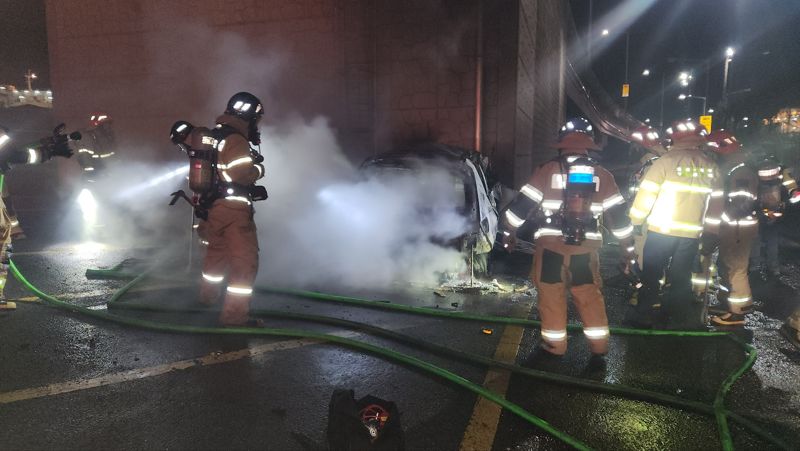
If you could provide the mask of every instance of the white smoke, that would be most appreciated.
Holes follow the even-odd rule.
[[[413,281],[432,284],[444,273],[464,270],[462,255],[454,249],[439,244],[457,237],[466,231],[465,219],[455,210],[464,193],[455,189],[453,177],[446,169],[427,168],[420,171],[366,175],[346,160],[326,120],[319,118],[309,122],[296,120],[287,126],[262,129],[262,147],[267,168],[264,183],[270,194],[270,199],[256,205],[256,218],[261,246],[261,269],[260,280],[301,285],[334,284],[353,287],[381,287],[396,281]]]
[[[121,139],[120,157],[169,154],[171,146],[166,139],[168,127],[176,119],[186,119],[198,126],[213,126],[214,117],[223,111],[227,99],[237,91],[249,91],[259,97],[265,105],[262,151],[265,155],[266,177],[260,182],[268,188],[270,199],[255,204],[261,254],[259,281],[306,287],[331,283],[353,287],[380,287],[396,281],[437,282],[441,273],[465,270],[463,258],[454,248],[442,245],[466,231],[465,220],[454,210],[459,201],[464,202],[463,190],[458,194],[453,176],[443,169],[368,177],[344,156],[353,154],[340,147],[327,119],[304,120],[297,115],[313,116],[325,111],[331,114],[332,84],[308,73],[318,55],[295,53],[291,36],[277,34],[248,40],[231,29],[225,31],[202,24],[190,23],[164,28],[165,32],[145,40],[151,57],[148,87],[170,89],[170,94],[154,99],[163,117],[164,145],[157,149],[129,148]],[[176,153],[169,163],[152,164],[119,161],[92,187],[99,202],[97,217],[117,245],[139,247],[155,241],[168,241],[180,256],[188,243],[189,209],[183,201],[169,208],[169,192],[187,187],[181,176],[170,177],[180,164],[189,164]]]

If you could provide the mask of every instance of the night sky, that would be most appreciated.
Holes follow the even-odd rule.
[[[630,32],[629,79],[631,86],[630,109],[637,118],[656,121],[659,114],[661,77],[664,73],[665,86],[665,122],[686,114],[686,102],[676,99],[681,92],[708,97],[708,108],[714,108],[721,97],[725,48],[735,47],[736,53],[730,66],[728,90],[733,111],[741,115],[760,117],[772,114],[782,107],[800,105],[800,0],[593,0],[595,71],[607,90],[618,99],[625,74],[625,32]],[[579,31],[587,32],[589,0],[570,0]],[[695,78],[689,88],[681,88],[676,80],[681,70],[692,70]],[[692,99],[691,112],[694,117],[702,111],[702,99]],[[636,5],[650,6],[641,14],[635,14]],[[709,61],[709,75],[706,81],[703,59]],[[650,76],[646,78],[641,74],[646,67],[651,70]],[[602,28],[609,28],[610,34],[606,37],[601,36]],[[624,21],[630,14],[632,23],[626,28]]]
[[[20,88],[26,85],[24,75],[29,68],[40,78],[33,81],[33,88],[50,88],[44,0],[0,0],[0,84],[12,84]]]
[[[721,96],[725,47],[732,46],[737,50],[729,74],[732,109],[741,115],[764,117],[785,106],[800,106],[800,0],[593,0],[595,71],[609,93],[618,98],[621,84],[624,80],[625,32],[630,32],[629,79],[631,86],[630,111],[640,119],[658,121],[662,73],[667,89],[664,96],[665,122],[679,116],[700,114],[702,99],[693,99],[688,102],[676,99],[681,92],[708,97],[708,107],[715,107]],[[24,86],[24,74],[29,67],[40,77],[33,85],[40,88],[49,87],[44,0],[0,0],[0,82]],[[589,0],[570,0],[579,32],[587,32]],[[691,88],[682,88],[676,83],[678,72],[691,69],[695,77]],[[704,72],[704,60],[709,60],[709,77]],[[646,79],[641,74],[646,67],[652,71]],[[603,27],[611,32],[606,38],[601,36]]]

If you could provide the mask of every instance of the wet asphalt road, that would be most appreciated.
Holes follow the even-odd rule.
[[[179,334],[149,331],[98,320],[37,304],[21,303],[16,312],[0,313],[0,396],[21,392],[27,399],[0,404],[0,449],[241,449],[324,449],[328,401],[335,388],[352,388],[358,396],[372,394],[398,403],[409,449],[458,449],[476,405],[476,396],[448,382],[374,356],[331,345],[293,339]],[[537,381],[512,375],[507,398],[597,449],[720,449],[720,441],[713,418],[669,408]],[[539,332],[529,329],[523,336],[517,359],[519,365],[611,383],[644,388],[710,404],[726,375],[744,362],[744,353],[727,339],[614,337],[606,369],[588,367],[588,352],[582,337],[572,333],[568,356],[559,362],[534,357]],[[800,439],[800,355],[776,333],[782,319],[799,300],[800,255],[790,235],[783,247],[786,276],[753,286],[762,311],[753,315],[743,336],[759,350],[759,360],[730,391],[727,406],[797,447]],[[63,296],[71,303],[100,308],[123,281],[86,280],[84,270],[91,267],[110,267],[129,257],[150,258],[152,248],[77,250],[71,246],[49,244],[46,235],[31,229],[31,239],[17,243],[16,263],[30,280],[46,292]],[[495,325],[492,336],[480,332],[485,324],[363,309],[284,296],[258,294],[253,307],[332,316],[375,325],[483,356],[494,356],[504,329]],[[357,293],[404,303],[503,315],[535,305],[535,296],[483,294],[435,296],[430,288],[400,288],[382,293]],[[504,410],[494,435],[493,449],[561,449],[567,446]],[[349,337],[419,357],[482,385],[487,370],[430,354],[381,338],[350,332]],[[163,286],[151,281],[122,301],[173,306],[192,305],[193,287]],[[213,325],[214,317],[206,314],[164,314],[117,311],[120,315],[181,324]],[[607,305],[612,324],[621,324],[627,291],[607,286]],[[734,425],[731,430],[738,449],[771,449],[764,441]],[[266,326],[346,333],[334,327],[269,319]],[[505,262],[518,276],[526,271],[527,257]],[[249,347],[253,355],[224,362],[220,358]],[[90,389],[79,385],[122,375],[120,380]],[[30,295],[13,281],[7,290],[9,298]],[[168,369],[175,362],[188,362],[185,369]],[[138,374],[135,370],[145,368],[164,374]],[[67,387],[78,389],[62,393],[47,393]]]

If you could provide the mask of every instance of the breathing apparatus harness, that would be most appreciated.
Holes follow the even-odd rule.
[[[558,212],[551,215],[546,215],[537,222],[545,224],[549,227],[560,228],[565,245],[581,245],[586,238],[587,231],[595,233],[598,229],[598,221],[591,209],[593,196],[597,188],[597,180],[595,173],[596,161],[586,155],[567,154],[556,158],[561,168],[560,180],[562,195],[562,201]]]
[[[220,144],[228,137],[234,134],[244,136],[231,126],[225,124],[221,124],[211,130],[204,127],[195,128],[191,135],[189,146],[182,146],[190,158],[189,184],[190,188],[195,194],[194,201],[190,202],[195,208],[195,217],[206,220],[208,216],[208,211],[216,200],[228,198],[253,202],[267,199],[268,195],[265,187],[256,185],[246,186],[230,181],[226,181],[220,178],[218,158]],[[259,150],[251,148],[250,156],[255,164],[261,163],[264,159]],[[175,203],[176,195],[181,198],[181,191],[173,194]],[[184,193],[182,197],[187,198]]]

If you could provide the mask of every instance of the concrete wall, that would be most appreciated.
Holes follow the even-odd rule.
[[[518,187],[526,182],[535,167],[554,156],[556,152],[548,146],[554,142],[557,130],[564,119],[564,91],[563,80],[565,43],[562,28],[560,2],[541,0],[522,0],[518,2],[487,2],[483,20],[486,32],[485,51],[485,86],[484,151],[491,154],[496,171],[503,182],[511,186]]]
[[[56,116],[71,125],[84,126],[90,113],[101,110],[113,115],[123,154],[136,154],[136,158],[179,158],[166,140],[169,126],[178,118],[208,125],[234,91],[249,90],[262,98],[266,105],[265,122],[273,122],[295,115],[328,117],[347,153],[355,160],[406,143],[431,140],[474,149],[477,65],[482,61],[482,150],[490,154],[503,182],[517,186],[525,181],[534,165],[547,157],[544,147],[563,116],[563,88],[560,84],[563,46],[558,2],[542,0],[272,0],[47,0],[47,23]]]

